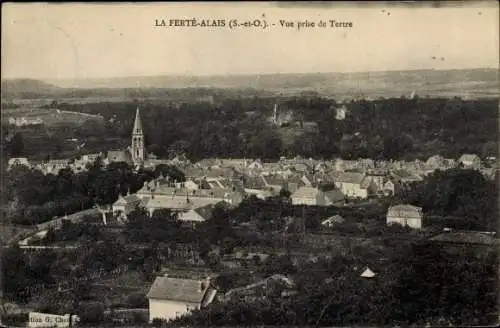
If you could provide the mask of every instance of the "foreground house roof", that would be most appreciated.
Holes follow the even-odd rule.
[[[200,280],[174,278],[162,276],[164,277],[157,277],[153,283],[147,295],[147,298],[152,299],[158,299],[178,301],[193,303],[201,303],[208,289],[208,283]]]

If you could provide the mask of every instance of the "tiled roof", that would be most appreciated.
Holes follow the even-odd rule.
[[[401,204],[399,205],[391,206],[388,210],[387,216],[397,217],[414,218],[421,218],[422,216],[422,208],[415,206],[407,204]]]
[[[265,182],[261,176],[256,176],[258,177],[245,177],[244,180],[244,185],[245,189],[253,189],[264,190],[268,189],[265,183]]]
[[[183,168],[182,171],[185,175],[187,177],[189,177],[200,178],[205,176],[205,172],[202,169],[190,166],[189,167]]]
[[[182,188],[174,188],[167,185],[161,185],[155,189],[153,193],[154,195],[173,196],[179,196],[195,198],[222,198],[229,197],[235,192],[230,188],[223,188],[201,189],[197,189],[193,190]],[[149,191],[148,194],[152,194]]]
[[[222,201],[220,199],[206,198],[198,198],[182,196],[166,197],[156,197],[148,200],[147,203],[145,201],[145,207],[152,209],[158,209],[163,208],[175,210],[180,210],[184,211],[194,209],[205,206],[210,205],[214,205]]]
[[[286,182],[286,181],[283,176],[279,175],[266,175],[268,176],[263,176],[264,181],[267,182],[268,185],[272,185],[283,186]]]
[[[185,213],[179,217],[179,220],[184,221],[203,221],[208,220],[211,218],[213,209],[215,207],[211,204],[204,206],[191,210],[186,213]]]
[[[310,187],[301,187],[293,193],[292,197],[297,198],[312,198],[316,199],[317,193],[318,195],[318,191],[316,188]]]
[[[353,172],[339,172],[335,174],[335,178],[334,178],[336,182],[344,183],[361,184],[365,176],[361,173]]]
[[[201,303],[208,287],[205,281],[205,290],[201,290],[203,282],[199,280],[185,279],[165,277],[157,277],[154,282],[147,296],[148,298],[180,301],[195,303]]]

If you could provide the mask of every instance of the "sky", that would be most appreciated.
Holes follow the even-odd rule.
[[[298,4],[278,5],[271,3],[242,3],[94,4],[2,4],[2,78],[67,79],[103,78],[133,76],[178,75],[207,75],[369,71],[431,69],[498,68],[499,58],[499,9],[497,1],[435,8],[427,7],[409,8],[403,5],[364,4],[356,6],[345,4],[307,6]],[[155,20],[190,19],[225,19],[226,27],[156,27]],[[297,22],[306,20],[313,22],[333,20],[352,22],[352,28],[297,28]],[[246,20],[265,19],[267,23],[277,25],[266,29],[250,28],[230,29],[227,25],[231,19]],[[295,22],[293,29],[280,27],[280,19]]]

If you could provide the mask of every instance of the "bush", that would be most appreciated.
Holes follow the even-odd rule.
[[[129,295],[128,296],[126,301],[127,305],[131,308],[147,308],[149,303],[145,293],[137,292]]]
[[[147,315],[143,313],[134,312],[132,315],[132,320],[131,320],[133,324],[139,324],[148,323],[149,319]]]
[[[79,312],[80,321],[82,324],[89,323],[100,323],[104,321],[104,311],[105,307],[103,303],[99,302],[87,302],[89,303],[84,303],[80,305]]]
[[[162,327],[163,325],[164,327],[167,321],[163,319],[158,318],[154,318],[152,321],[152,323],[153,327],[158,328]]]

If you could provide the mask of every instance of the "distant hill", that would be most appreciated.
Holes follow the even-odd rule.
[[[163,92],[158,93],[158,90],[194,88],[244,89],[264,90],[268,92],[285,94],[289,93],[316,92],[321,95],[339,98],[369,98],[410,96],[413,92],[420,96],[434,96],[449,97],[458,96],[468,98],[499,97],[498,69],[467,69],[465,70],[429,70],[335,73],[281,74],[206,76],[161,76],[139,77],[122,77],[103,79],[61,80],[48,80],[44,82],[35,80],[12,80],[2,81],[2,96],[29,98],[37,94],[42,98],[51,96],[62,98],[86,98],[98,95],[101,99],[108,97],[126,98],[135,93],[136,86],[139,81],[142,93],[162,97]]]
[[[7,93],[34,93],[41,92],[41,93],[58,91],[61,88],[43,81],[32,79],[6,79],[1,81],[1,89],[2,93],[6,92]]]
[[[417,95],[441,95],[498,96],[498,69],[468,69],[466,70],[430,70],[336,73],[284,74],[208,76],[162,76],[140,77],[125,77],[105,79],[90,79],[73,81],[53,80],[49,82],[62,87],[89,88],[135,88],[138,82],[143,89],[152,88],[249,88],[282,92],[315,91],[324,95],[341,95],[349,98],[366,96],[371,97],[410,95],[414,90]]]

